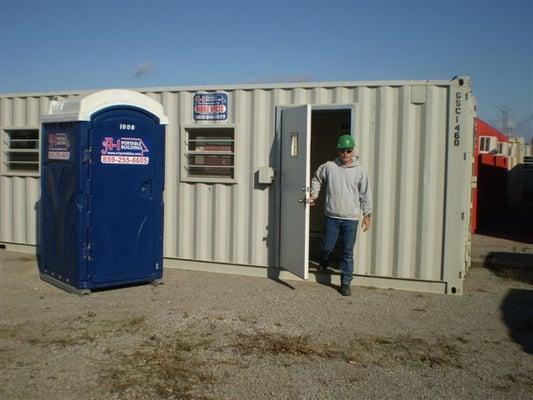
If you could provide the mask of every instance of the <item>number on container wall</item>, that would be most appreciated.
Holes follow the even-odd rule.
[[[454,146],[459,146],[460,144],[461,133],[459,119],[460,114],[461,116],[462,108],[462,95],[461,91],[456,93],[455,110],[455,121],[456,123],[454,127],[453,137],[454,141],[453,139]]]
[[[134,124],[130,124],[123,123],[119,124],[119,129],[122,130],[135,130],[135,126]]]

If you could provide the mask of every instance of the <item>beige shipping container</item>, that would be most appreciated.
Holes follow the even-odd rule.
[[[310,177],[318,165],[336,156],[335,143],[339,134],[350,132],[356,140],[356,150],[372,184],[374,203],[373,227],[369,233],[359,232],[355,251],[354,284],[456,294],[461,294],[464,275],[470,263],[469,248],[470,195],[475,107],[469,77],[458,77],[448,81],[399,81],[265,84],[199,87],[136,89],[162,103],[169,120],[166,131],[164,266],[285,278],[297,276],[318,280],[338,281],[338,275],[321,275],[314,267],[323,221],[321,205],[311,208],[308,204]],[[0,99],[0,132],[2,136],[0,190],[0,242],[10,249],[34,251],[38,236],[36,218],[39,195],[39,145],[40,118],[48,112],[49,101],[73,97],[83,92],[1,94]],[[194,120],[194,94],[224,92],[228,99],[226,120],[216,121]]]

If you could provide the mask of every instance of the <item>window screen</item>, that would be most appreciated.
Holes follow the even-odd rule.
[[[12,129],[5,131],[4,140],[4,162],[7,172],[38,172],[39,168],[39,129]]]
[[[215,182],[223,180],[228,181],[234,180],[235,176],[235,136],[233,128],[189,128],[184,130],[184,153],[182,173],[182,179],[189,181]]]

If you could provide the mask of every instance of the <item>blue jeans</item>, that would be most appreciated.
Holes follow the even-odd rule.
[[[341,237],[342,252],[340,264],[341,276],[341,285],[350,285],[353,277],[353,267],[354,263],[353,256],[353,252],[357,233],[358,221],[340,219],[336,218],[326,217],[324,225],[324,232],[322,246],[322,257],[320,263],[321,267],[327,267],[329,262],[329,258],[335,247],[339,234]]]

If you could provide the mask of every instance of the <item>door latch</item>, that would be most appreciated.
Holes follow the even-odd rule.
[[[307,194],[309,191],[309,187],[307,186],[305,187],[301,187],[301,191],[304,192],[305,192],[305,197],[297,200],[299,203],[308,204],[310,203],[310,200]]]

